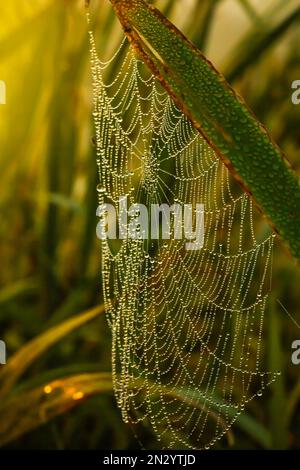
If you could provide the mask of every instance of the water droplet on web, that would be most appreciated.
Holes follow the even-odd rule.
[[[105,193],[106,191],[105,187],[102,186],[102,184],[98,184],[96,188],[97,192],[100,193]]]

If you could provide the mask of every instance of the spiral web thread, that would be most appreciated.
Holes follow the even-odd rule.
[[[230,428],[252,398],[261,394],[280,372],[263,372],[259,366],[264,313],[270,285],[273,237],[255,212],[251,200],[233,181],[228,171],[207,143],[175,105],[154,77],[137,58],[125,39],[110,61],[102,62],[98,57],[94,36],[90,30],[97,157],[99,176],[98,195],[100,204],[108,202],[117,204],[120,196],[128,195],[128,205],[142,201],[147,205],[154,203],[203,203],[205,210],[205,240],[203,248],[197,251],[186,251],[184,240],[163,240],[156,245],[150,241],[126,239],[121,242],[101,241],[103,288],[108,319],[112,334],[112,368],[115,394],[125,422],[149,424],[164,447],[209,448],[229,432]]]

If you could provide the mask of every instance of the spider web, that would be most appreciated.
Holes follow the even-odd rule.
[[[99,180],[98,190],[99,204],[107,202],[117,204],[119,197],[128,196],[128,205],[142,201],[147,207],[151,204],[190,204],[203,203],[205,210],[205,237],[203,249],[187,252],[184,240],[152,240],[126,239],[121,241],[103,240],[101,244],[103,288],[107,315],[112,335],[112,367],[115,396],[125,422],[145,424],[152,427],[159,441],[167,447],[209,448],[229,432],[230,428],[253,397],[261,396],[266,387],[279,373],[261,371],[260,358],[264,313],[269,290],[272,258],[273,236],[253,207],[251,199],[240,189],[215,153],[173,102],[155,78],[137,58],[125,39],[110,61],[103,62],[98,57],[94,36],[90,30],[97,157]]]

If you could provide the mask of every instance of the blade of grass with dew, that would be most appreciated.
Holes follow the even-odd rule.
[[[300,262],[300,188],[299,181],[286,159],[265,128],[260,124],[244,102],[194,45],[188,41],[176,27],[165,18],[159,11],[142,0],[110,0],[131,43],[141,58],[150,68],[180,108],[209,143],[246,191],[252,196],[261,212],[266,216],[273,228],[285,242],[293,256]]]

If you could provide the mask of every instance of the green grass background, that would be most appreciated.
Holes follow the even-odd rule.
[[[7,104],[0,107],[0,162],[1,180],[0,203],[1,212],[0,229],[0,338],[6,341],[9,357],[35,336],[71,317],[102,302],[100,266],[100,247],[95,235],[96,188],[97,180],[93,134],[89,46],[83,0],[11,0],[0,6],[0,78],[7,84]],[[291,82],[300,78],[300,19],[298,2],[289,0],[267,0],[262,8],[261,2],[246,0],[163,0],[152,2],[160,8],[201,48],[242,95],[261,121],[265,123],[299,174],[300,170],[300,108],[291,103]],[[267,312],[263,343],[263,359],[265,368],[282,370],[282,376],[263,397],[252,402],[247,411],[252,424],[233,428],[232,448],[300,448],[300,367],[291,363],[291,343],[300,337],[300,331],[278,303],[278,298],[290,314],[300,323],[300,271],[280,244],[275,244],[272,291]],[[67,413],[63,413],[38,428],[2,445],[7,448],[61,449],[130,448],[140,447],[131,429],[123,423],[111,392],[94,394]],[[27,387],[42,385],[57,377],[85,372],[110,372],[110,331],[102,314],[98,319],[69,335],[39,358],[23,375],[19,397],[21,401]],[[108,1],[92,0],[91,4],[97,41],[103,55],[108,57],[120,38],[120,31]],[[158,446],[149,428],[140,431],[145,448]],[[5,409],[8,414],[13,414],[18,427],[18,406]]]

